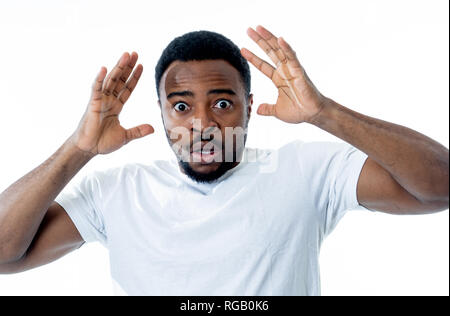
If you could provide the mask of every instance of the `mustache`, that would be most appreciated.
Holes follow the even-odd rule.
[[[210,141],[206,141],[199,139],[198,140],[191,143],[187,146],[185,148],[186,151],[189,152],[200,149],[206,147],[209,149],[224,149],[224,143],[221,141],[213,141],[215,140]]]
[[[219,129],[215,127],[211,127],[206,129],[202,132],[194,129],[193,134],[193,139],[191,143],[190,141],[190,148],[192,148],[196,145],[202,147],[207,144],[210,146],[218,147],[222,148],[223,146],[224,141],[223,141],[220,129]],[[215,134],[219,134],[217,138]]]
[[[220,127],[214,126],[206,127],[202,130],[200,125],[197,124],[189,128],[182,126],[176,126],[169,129],[165,129],[165,132],[170,145],[176,156],[180,157],[183,159],[189,159],[190,155],[194,152],[202,151],[221,152],[224,154],[231,152],[236,152],[237,148],[245,147],[245,143],[247,134],[247,130],[239,126],[233,127],[226,127],[224,132]]]

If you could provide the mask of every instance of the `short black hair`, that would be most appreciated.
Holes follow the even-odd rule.
[[[172,62],[177,61],[185,62],[190,61],[217,60],[225,60],[238,70],[245,88],[246,96],[249,97],[251,88],[251,77],[249,64],[242,56],[239,49],[231,40],[220,34],[209,31],[196,31],[187,33],[172,40],[164,50],[155,68],[155,80],[158,98],[160,97],[159,89],[161,78],[163,74]]]

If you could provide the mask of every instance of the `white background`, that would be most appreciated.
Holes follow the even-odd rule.
[[[48,158],[75,129],[88,101],[92,81],[102,64],[111,69],[123,51],[137,51],[144,66],[144,74],[135,92],[123,110],[120,121],[127,127],[150,122],[157,132],[145,139],[139,140],[112,154],[95,158],[76,177],[91,171],[134,161],[143,163],[171,155],[163,130],[154,85],[154,67],[163,49],[174,37],[193,30],[206,29],[221,33],[233,40],[239,47],[245,46],[262,56],[261,52],[246,35],[246,27],[262,24],[291,43],[311,78],[322,93],[356,111],[415,129],[442,143],[448,148],[449,74],[449,2],[445,0],[403,1],[284,1],[241,0],[213,1],[12,1],[0,0],[0,57],[1,65],[0,88],[0,191]],[[347,214],[324,244],[321,255],[322,295],[449,295],[449,211],[427,216],[393,216],[377,213],[354,211]],[[0,295],[100,295],[112,293],[107,251],[97,244],[90,244],[54,263],[22,274],[0,277]],[[277,93],[269,81],[252,68],[255,103],[254,113],[249,126],[248,147],[275,148],[298,137],[306,141],[339,140],[316,128],[305,124],[289,125],[272,118],[256,116],[256,105],[265,102],[273,103]]]

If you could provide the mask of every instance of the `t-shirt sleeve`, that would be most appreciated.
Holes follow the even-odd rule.
[[[296,141],[295,143],[298,153],[301,171],[304,177],[309,183],[310,194],[313,204],[318,210],[324,235],[328,235],[333,229],[346,212],[348,210],[369,210],[360,204],[357,199],[357,185],[359,177],[368,155],[345,142],[340,143],[336,142],[309,142]]]
[[[54,201],[62,206],[69,216],[85,242],[93,242],[98,241],[106,246],[107,238],[102,212],[102,208],[100,196],[101,190],[101,177],[99,172],[94,172],[87,175],[77,182],[70,182]]]

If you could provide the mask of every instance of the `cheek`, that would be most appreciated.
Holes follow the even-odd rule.
[[[189,121],[186,116],[182,116],[178,115],[173,111],[165,109],[162,113],[163,121],[165,127],[168,131],[175,128],[180,127],[189,128]]]
[[[166,125],[166,130],[167,136],[172,144],[177,143],[184,146],[191,143],[191,134],[190,130],[186,127],[178,125]]]
[[[239,108],[234,109],[234,111],[226,113],[222,113],[219,115],[217,115],[217,120],[224,126],[234,127],[239,126],[244,126],[247,119],[247,112],[245,107],[241,106],[237,107]]]
[[[190,143],[190,130],[188,125],[185,120],[180,120],[180,119],[166,114],[168,113],[163,113],[163,122],[167,137],[168,137],[171,144],[177,143],[181,145]]]
[[[247,120],[247,115],[245,109],[243,109],[238,112],[234,113],[233,117],[230,117],[229,125],[227,126],[241,127],[245,127]]]

